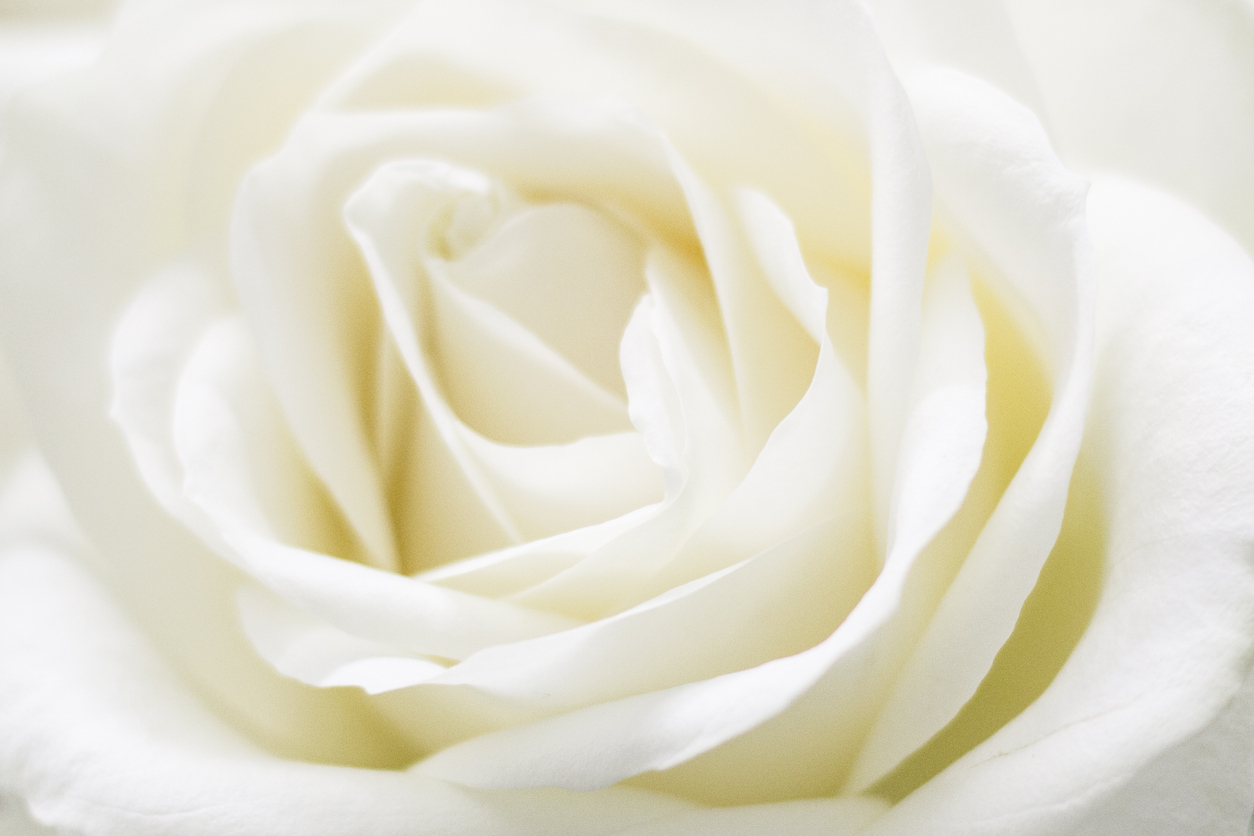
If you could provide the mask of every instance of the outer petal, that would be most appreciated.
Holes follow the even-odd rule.
[[[302,65],[309,85],[331,70],[363,31],[329,25],[326,7],[299,12],[266,4],[211,5],[140,4],[117,25],[111,50],[89,72],[68,76],[22,94],[7,114],[0,211],[0,324],[14,375],[23,389],[33,428],[70,501],[124,602],[167,652],[244,727],[275,745],[313,757],[379,763],[378,730],[362,724],[359,704],[343,695],[315,694],[280,678],[250,654],[233,616],[231,594],[236,575],[209,554],[156,504],[140,479],[108,411],[107,355],[117,316],[138,287],[177,249],[217,228],[244,163],[278,139],[311,92],[289,84],[302,73],[271,71],[312,55],[314,66]],[[257,132],[225,144],[212,141],[242,124]],[[328,730],[321,739],[303,737],[298,730],[307,722]]]
[[[1155,183],[1193,202],[1254,251],[1254,116],[1254,5],[1246,0],[1061,0],[1047,3],[1012,0],[1007,4],[1020,43],[1043,93],[1047,120],[1064,159],[1116,171]]]
[[[1155,191],[1117,181],[1097,181],[1087,202],[1099,272],[1097,363],[1092,409],[1082,457],[1095,472],[1104,525],[1089,529],[1088,538],[1104,535],[1104,585],[1092,622],[1052,684],[1026,711],[891,810],[867,834],[985,834],[1134,833],[1167,836],[1246,833],[1254,791],[1247,694],[1239,692],[1254,653],[1254,450],[1249,423],[1254,410],[1254,341],[1248,325],[1254,306],[1254,262],[1236,243],[1193,210]]]
[[[63,831],[104,836],[218,836],[228,833],[250,836],[341,836],[346,833],[406,836],[465,834],[607,834],[692,809],[686,802],[641,791],[615,789],[589,795],[555,790],[523,793],[475,792],[408,774],[285,761],[260,751],[210,713],[156,657],[140,633],[123,618],[97,583],[76,562],[72,553],[86,547],[66,527],[54,493],[40,492],[45,503],[15,510],[27,529],[5,526],[6,544],[0,556],[0,665],[6,674],[0,684],[0,782],[23,792],[37,818]],[[29,479],[11,490],[0,514],[34,495]],[[52,517],[42,528],[29,526],[41,514]],[[27,469],[36,483],[47,476]]]
[[[865,0],[896,69],[909,71],[928,64],[962,70],[992,83],[1018,101],[1039,111],[1041,97],[1032,71],[1019,49],[1011,17],[1003,0],[951,0],[942,4],[925,0]]]
[[[1019,326],[1035,337],[1052,373],[1053,403],[1036,439],[954,577],[908,659],[855,768],[849,789],[862,791],[945,726],[975,692],[1016,623],[1057,538],[1084,423],[1092,361],[1092,286],[1089,245],[1083,217],[1085,185],[1054,158],[1036,117],[991,87],[961,74],[945,71],[916,77],[910,86],[936,175],[938,198],[953,219],[953,233],[967,239],[966,253],[992,282],[1000,280],[1002,296],[1029,311]]]

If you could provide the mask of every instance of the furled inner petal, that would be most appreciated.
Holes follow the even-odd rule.
[[[628,394],[629,412],[651,459],[664,471],[667,501],[673,500],[686,482],[686,469],[682,457],[684,443],[682,407],[667,373],[652,326],[652,296],[644,298],[623,333],[620,351],[623,378]],[[638,523],[636,518],[659,514],[659,506],[648,506],[618,519],[451,563],[426,572],[421,577],[458,589],[496,596],[512,594],[533,586],[568,568]]]
[[[550,444],[629,430],[625,404],[592,381],[572,362],[546,345],[539,337],[493,305],[470,294],[448,278],[448,266],[442,259],[419,255],[419,260],[407,265],[421,283],[425,277],[427,286],[412,295],[414,308],[409,315],[429,320],[422,332],[435,379],[459,419],[480,434],[497,442],[520,445]],[[399,219],[415,220],[412,214],[393,209],[394,214],[367,220],[356,214],[358,240],[369,235],[375,248],[394,248],[400,235],[413,234],[413,229]],[[399,171],[391,167],[377,176],[379,180]],[[422,174],[416,172],[400,179],[422,179]],[[364,191],[358,193],[362,201],[368,200]]]
[[[432,218],[454,198],[465,198],[464,184],[476,179],[469,173],[419,161],[390,163],[382,168],[349,200],[345,215],[378,287],[388,323],[439,435],[477,481],[483,498],[523,540],[549,536],[620,515],[660,497],[659,474],[635,432],[601,433],[590,413],[600,403],[612,410],[615,399],[605,394],[592,398],[599,390],[526,329],[489,304],[460,292],[438,273],[445,266],[420,243],[432,234]],[[535,402],[541,410],[565,410],[567,425],[582,429],[570,443],[520,447],[495,443],[470,429],[445,399],[435,372],[440,366],[448,369],[445,379],[477,374],[485,395],[496,399],[504,410],[521,410],[520,403]],[[432,338],[430,320],[439,319],[441,290],[479,310],[480,324],[514,337],[514,345],[488,345],[486,330],[479,330],[480,343],[455,342],[449,333]],[[536,376],[522,377],[520,367],[509,362],[529,350],[533,359],[584,383],[561,400],[561,389],[541,387]],[[459,354],[478,352],[483,365],[470,370],[457,362]],[[625,405],[617,405],[623,427],[628,428]],[[457,331],[462,338],[477,332],[464,324]],[[437,312],[431,317],[422,308],[428,299]],[[434,343],[438,348],[427,353],[421,348]]]
[[[644,251],[638,237],[603,212],[573,202],[541,205],[508,219],[502,228],[472,251],[448,263],[447,272],[457,285],[509,315],[579,368],[607,392],[626,397],[618,359],[619,339],[644,288]]]
[[[174,443],[184,470],[186,495],[211,519],[234,552],[227,556],[279,594],[355,636],[418,653],[460,659],[482,647],[567,628],[572,620],[434,586],[327,555],[351,553],[350,532],[295,446],[268,391],[246,328],[240,318],[228,317],[209,330],[201,340],[182,375],[174,408]]]
[[[882,66],[874,79],[884,89],[870,98],[869,131],[872,177],[872,266],[868,342],[867,392],[870,421],[874,515],[878,543],[887,558],[888,520],[900,446],[908,414],[919,349],[920,309],[931,222],[931,184],[927,162],[909,104],[891,71]]]
[[[491,176],[498,175],[523,195],[541,193],[604,206],[681,249],[689,244],[681,197],[651,133],[616,110],[595,106],[572,108],[560,102],[524,102],[491,112],[436,112],[307,116],[281,153],[252,173],[237,205],[236,270],[242,300],[259,330],[263,360],[300,446],[335,497],[351,492],[347,474],[317,466],[361,451],[358,473],[382,469],[382,484],[371,488],[387,511],[406,509],[391,520],[404,543],[403,562],[411,571],[551,533],[558,521],[523,532],[459,445],[450,446],[451,432],[410,394],[414,388],[410,359],[392,353],[388,337],[374,324],[381,301],[339,212],[351,194],[383,160],[412,158],[460,161]],[[408,322],[416,300],[384,300],[384,312],[395,302],[397,317]],[[551,359],[560,356],[520,326],[533,348]],[[460,300],[481,309],[489,303],[460,291]],[[622,413],[612,394],[601,394],[603,404]],[[613,480],[604,480],[599,495],[618,490]],[[567,379],[587,379],[567,364]],[[629,478],[622,489],[630,493],[640,481]],[[474,212],[461,229],[474,228]],[[610,242],[621,252],[622,234]],[[340,431],[357,438],[335,440]]]
[[[825,519],[839,508],[864,514],[868,512],[864,398],[836,354],[827,333],[828,292],[814,283],[802,257],[793,227],[772,200],[759,192],[743,191],[739,196],[742,224],[761,269],[806,330],[813,330],[821,351],[809,387],[795,407],[776,426],[745,477],[660,572],[632,594],[640,601],[674,586],[724,568]]]
[[[858,469],[859,433],[850,433],[843,446],[831,430],[851,408],[856,417],[862,403],[836,362],[823,310],[817,319],[806,311],[806,321],[822,323],[823,350],[811,389],[766,444],[754,469],[794,468],[809,479],[810,454],[830,444],[833,456],[820,458],[814,497],[836,498],[860,523],[805,542],[802,548],[827,561],[838,560],[837,581],[854,606],[827,637],[809,649],[738,671],[613,700],[528,725],[476,738],[439,753],[418,766],[420,771],[482,786],[537,786],[549,783],[588,788],[644,772],[674,768],[760,726],[806,696],[810,702],[800,713],[810,721],[817,710],[825,721],[794,723],[769,748],[807,755],[788,769],[813,774],[819,757],[829,759],[828,770],[817,773],[831,791],[852,759],[895,669],[888,660],[904,656],[910,635],[896,618],[904,586],[921,548],[935,531],[920,533],[922,543],[906,538],[881,577],[871,584],[876,568],[865,506],[848,496],[865,491],[866,475]],[[959,409],[947,419],[959,429],[958,475],[942,481],[940,510],[922,518],[939,528],[960,504],[981,455],[983,432],[982,388],[983,368],[979,322],[960,273],[943,277],[928,312],[929,320],[950,315],[955,304],[965,316],[951,325],[930,321],[927,330],[932,357],[921,390],[921,403],[952,382],[973,390],[975,409]],[[788,483],[772,477],[755,486],[753,470],[727,504],[735,512],[686,544],[677,561],[698,560],[688,569],[697,578],[639,606],[641,610],[683,611],[671,596],[699,596],[688,588],[712,591],[746,573],[747,566],[762,566],[771,549],[738,566],[722,570],[710,561],[752,546],[755,530],[752,502],[739,507],[734,500],[742,489],[749,495]],[[766,270],[794,272],[774,278],[798,306],[804,299],[825,300],[825,294],[807,275],[788,221],[765,195],[742,195],[745,216],[763,225],[756,232]],[[748,516],[747,544],[717,536],[737,516]],[[565,764],[586,761],[577,753],[587,746],[601,753],[598,770],[569,771]],[[915,444],[927,454],[950,441],[946,432]],[[909,510],[936,505],[935,500],[912,497]],[[776,563],[772,569],[787,579],[791,568]],[[507,758],[498,751],[529,752],[528,756]],[[749,797],[770,797],[771,790],[758,790]]]
[[[472,0],[451,5],[423,4],[395,28],[390,38],[353,68],[322,98],[321,107],[349,112],[490,106],[529,96],[557,97],[590,105],[603,105],[608,100],[627,103],[659,129],[704,176],[719,183],[746,182],[770,192],[801,225],[800,235],[827,257],[845,265],[866,265],[868,219],[864,176],[848,158],[854,153],[846,136],[814,136],[807,125],[743,76],[737,61],[721,62],[651,22],[643,25],[627,21],[622,13],[603,16],[554,4],[509,3],[498,0]]]
[[[761,448],[770,432],[796,404],[812,377],[816,356],[816,346],[769,285],[743,234],[743,228],[725,207],[723,199],[712,190],[678,153],[672,153],[672,165],[687,197],[715,289],[732,360],[746,451],[751,457]]]
[[[652,377],[674,388],[679,413],[676,431],[682,438],[677,464],[672,469],[669,495],[656,514],[610,541],[578,563],[542,583],[511,596],[515,601],[588,619],[600,617],[624,605],[623,597],[654,574],[742,477],[744,472],[738,435],[711,386],[717,383],[701,374],[693,347],[684,335],[701,332],[690,324],[686,328],[679,324],[693,316],[680,299],[673,310],[660,294],[650,294],[638,309],[628,330],[638,329],[648,352],[648,366]]]

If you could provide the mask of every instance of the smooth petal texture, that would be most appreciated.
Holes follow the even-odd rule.
[[[100,62],[90,70],[50,81],[15,98],[5,117],[0,278],[5,292],[0,317],[8,358],[28,408],[32,429],[107,570],[101,573],[129,612],[144,624],[166,655],[246,732],[288,754],[371,763],[394,762],[359,701],[296,686],[257,662],[228,609],[236,577],[161,508],[137,474],[126,445],[109,415],[108,361],[113,329],[133,294],[185,243],[222,227],[224,200],[253,156],[275,143],[317,86],[378,22],[378,8],[365,9],[355,23],[325,9],[297,13],[263,4],[165,7],[156,4],[122,17]],[[225,146],[195,141],[199,137],[231,135],[242,121],[253,130]],[[317,740],[300,733],[310,722],[330,730]],[[63,239],[66,228],[80,230],[70,245]],[[185,172],[200,172],[206,180],[186,179]],[[198,213],[183,213],[189,202],[199,206]]]
[[[1254,405],[1254,348],[1247,322],[1254,305],[1254,261],[1232,240],[1194,210],[1160,193],[1127,182],[1098,180],[1087,203],[1099,275],[1097,361],[1085,455],[1097,474],[1104,574],[1100,600],[1086,631],[1051,685],[1021,715],[895,806],[868,834],[1007,834],[1104,833],[1136,821],[1137,832],[1160,834],[1245,833],[1254,796],[1249,749],[1218,742],[1248,722],[1240,690],[1254,657],[1250,635],[1254,617],[1253,527],[1248,511],[1254,496],[1254,451],[1248,442],[1248,418]],[[1169,816],[1157,816],[1164,798],[1178,803]],[[1068,768],[1044,771],[1040,764],[1061,762]],[[1190,757],[1188,769],[1170,772]],[[1204,432],[1196,420],[1208,416]]]
[[[448,274],[465,276],[475,268],[465,260],[447,261],[412,245],[413,229],[420,228],[459,192],[445,181],[454,174],[420,163],[384,165],[348,202],[347,221],[388,301],[395,295],[409,302],[402,311],[388,305],[387,317],[398,324],[409,315],[417,345],[406,335],[397,334],[426,408],[452,451],[459,449],[468,473],[479,473],[487,501],[498,504],[511,528],[528,541],[602,522],[660,499],[659,474],[638,435],[629,431],[625,405],[544,344],[535,333],[496,307],[467,293]],[[498,444],[471,429],[484,426],[484,413],[493,414],[512,444]],[[635,283],[643,287],[642,258],[638,255],[624,264],[608,262],[606,270],[638,268]],[[559,256],[579,252],[580,244],[562,240],[551,251]],[[517,280],[525,282],[530,264],[519,264]],[[476,397],[465,398],[465,389],[475,389]],[[488,248],[498,241],[494,236],[482,244]],[[538,278],[532,292],[543,293]],[[621,255],[616,247],[603,256]]]
[[[344,527],[297,451],[266,388],[242,322],[232,317],[211,328],[190,360],[182,380],[173,418],[177,449],[186,473],[186,494],[218,528],[221,537],[234,551],[227,556],[272,588],[359,637],[392,644],[419,653],[460,659],[482,647],[571,627],[572,620],[458,592],[326,555],[344,552]]]
[[[898,552],[908,554],[920,552],[957,511],[978,468],[986,434],[984,343],[983,327],[969,286],[970,278],[958,259],[952,257],[934,271],[924,295],[919,359],[908,422],[903,431],[889,524],[888,561]]]
[[[919,0],[866,0],[890,57],[899,72],[912,72],[929,65],[953,68],[990,82],[1019,102],[1042,114],[1042,99],[1033,70],[1020,51],[1013,19],[1005,3],[994,0],[955,0],[942,4]]]
[[[452,551],[458,543],[474,544],[481,553],[553,531],[520,529],[507,504],[509,486],[491,485],[491,461],[476,462],[471,443],[482,453],[493,445],[464,440],[423,351],[428,332],[425,314],[425,284],[408,270],[422,258],[408,246],[379,248],[371,233],[357,252],[339,211],[376,165],[393,158],[442,159],[502,178],[520,191],[538,190],[594,205],[612,198],[630,207],[642,206],[643,219],[673,231],[668,208],[678,195],[649,134],[614,111],[598,108],[576,113],[557,103],[528,102],[486,113],[459,111],[342,116],[310,115],[279,156],[255,170],[241,196],[237,218],[237,277],[263,337],[262,352],[291,424],[318,424],[319,442],[333,445],[321,454],[339,458],[356,449],[361,474],[373,469],[368,453],[370,417],[362,402],[379,341],[386,339],[373,320],[379,304],[413,383],[424,391],[410,479],[431,479],[413,486],[409,498],[419,525],[438,533],[407,561],[422,569],[468,555]],[[621,406],[515,323],[511,330],[539,363],[576,398],[591,394],[624,419]],[[297,404],[297,397],[312,404],[335,403],[342,419],[336,430],[315,407]],[[337,361],[313,374],[309,356],[341,357],[345,353],[356,358],[352,365]],[[370,321],[351,329],[335,319],[345,305]],[[316,259],[303,246],[309,235],[324,249]],[[553,165],[554,149],[570,149],[562,167]],[[486,303],[460,292],[460,299],[481,311]],[[338,432],[352,432],[354,443],[334,445]],[[578,429],[582,415],[567,414],[566,426]],[[316,464],[312,437],[301,446]],[[282,340],[271,317],[285,322]],[[592,431],[607,429],[605,420],[587,426]],[[377,273],[368,278],[364,258]],[[388,291],[393,275],[399,292]],[[612,492],[612,482],[595,493]],[[266,242],[260,250],[249,242]]]
[[[1253,444],[1254,264],[1221,226],[1248,242],[1242,193],[1187,157],[1231,158],[1245,136],[1243,108],[1218,140],[1170,124],[1120,166],[1154,168],[1214,219],[1141,185],[1104,180],[1090,198],[1050,143],[1096,171],[1152,108],[1140,92],[1109,108],[1096,134],[1067,133],[1073,71],[1050,44],[1080,12],[965,0],[934,8],[919,0],[506,0],[261,3],[135,0],[97,68],[15,97],[13,143],[0,149],[0,323],[35,424],[93,544],[73,533],[48,474],[30,459],[0,506],[0,792],[20,791],[57,827],[114,833],[323,832],[996,834],[1201,836],[1245,829],[1254,792]],[[1179,78],[1214,82],[1187,113],[1212,132],[1224,107],[1242,103],[1249,15],[1150,3],[1180,27]],[[1095,0],[1093,18],[1119,21],[1124,0]],[[1214,41],[1224,14],[1237,46]]]
[[[680,288],[668,287],[668,277],[685,271],[650,271],[650,284],[659,288],[642,302],[627,332],[645,343],[647,371],[652,388],[673,391],[674,402],[667,406],[677,420],[670,429],[679,438],[653,446],[679,446],[679,455],[668,475],[668,495],[646,519],[563,572],[513,597],[521,603],[569,613],[591,620],[638,602],[631,593],[654,577],[698,526],[724,499],[745,473],[735,418],[730,418],[719,386],[721,366],[710,363],[705,332],[696,321],[699,317]],[[658,449],[664,463],[671,453]]]
[[[820,736],[804,721],[764,743],[774,759],[771,768],[800,781],[832,783],[842,768],[818,769],[822,757],[847,759],[873,714],[887,665],[878,664],[874,682],[866,675],[867,658],[901,652],[899,630],[886,628],[894,621],[901,588],[921,547],[948,517],[943,509],[916,543],[906,545],[894,561],[894,569],[827,639],[799,654],[735,673],[587,708],[528,727],[509,730],[467,742],[427,760],[419,769],[481,786],[548,785],[595,787],[644,771],[670,768],[714,749],[783,712],[821,681],[824,695],[811,702],[801,717],[841,716],[842,723],[828,723]],[[708,526],[690,540],[653,592],[722,568],[730,556],[781,535],[775,527],[784,521],[801,527],[808,508],[841,507],[854,514],[866,507],[858,457],[842,450],[841,434],[831,432],[833,426],[848,426],[861,405],[847,377],[836,363],[824,328],[822,353],[811,389],[770,438],[751,471]],[[955,379],[975,388],[976,406],[954,420],[974,426],[974,445],[958,454],[966,480],[945,480],[948,515],[954,512],[978,463],[982,436],[982,362],[977,318],[974,337],[955,324],[956,336],[933,336],[931,369],[938,379],[926,381],[925,393],[938,383]],[[793,286],[785,296],[801,306],[808,293],[815,301],[826,298],[806,273],[791,229],[765,197],[743,196],[747,217],[769,223],[756,244],[771,273],[799,270],[772,280],[777,287]],[[862,591],[872,578],[861,526],[853,526],[833,539],[811,543],[808,548],[841,556],[846,591]],[[603,762],[601,772],[568,769],[571,761],[586,763],[587,756],[573,754],[586,746],[616,756]],[[770,509],[781,484],[790,484],[790,509],[757,516],[762,508]],[[798,741],[794,734],[806,735],[806,746],[825,754],[788,759]],[[535,753],[520,761],[508,762],[503,752],[521,749]],[[968,296],[965,324],[976,317]],[[767,796],[789,782],[771,781]],[[864,693],[856,702],[849,693],[853,687]],[[805,474],[791,472],[804,460]],[[773,690],[764,685],[775,676]]]
[[[825,138],[833,155],[859,154],[858,164],[869,174],[869,186],[855,205],[870,207],[869,217],[853,227],[850,223],[828,226],[816,237],[810,224],[818,217],[797,208],[771,182],[740,175],[773,196],[798,225],[798,235],[807,246],[826,256],[833,250],[816,240],[856,229],[871,247],[839,252],[837,263],[871,268],[872,281],[867,380],[871,421],[877,539],[884,540],[896,451],[904,425],[918,347],[918,317],[931,217],[927,163],[905,98],[883,52],[866,9],[856,3],[784,3],[767,7],[749,3],[736,3],[734,14],[724,5],[715,13],[705,4],[624,3],[606,0],[577,4],[618,17],[636,20],[691,41],[751,78],[785,106],[798,107],[827,131]],[[847,158],[826,164],[843,173]]]
[[[450,266],[458,285],[502,310],[586,372],[600,386],[613,394],[625,395],[618,359],[620,337],[644,288],[644,254],[641,240],[605,213],[574,203],[543,206],[515,218],[479,247]],[[577,319],[563,313],[573,310],[581,312]]]
[[[119,614],[105,593],[69,553],[86,547],[68,531],[7,528],[0,568],[0,656],[5,674],[0,696],[0,770],[29,800],[36,817],[63,832],[139,836],[154,834],[304,836],[365,831],[381,834],[603,834],[693,809],[682,801],[639,791],[617,789],[595,795],[552,791],[524,793],[478,793],[402,773],[319,765],[278,759],[257,749],[207,710],[155,656],[139,632]],[[14,495],[10,491],[4,509],[10,510]],[[30,484],[15,487],[30,494]]]
[[[937,195],[990,274],[999,278],[1031,313],[1024,327],[1033,334],[1053,373],[1053,403],[1039,435],[946,592],[904,668],[850,779],[850,789],[863,790],[946,725],[975,691],[1012,629],[1058,534],[1075,459],[1083,432],[1093,356],[1091,256],[1083,218],[1084,185],[1052,155],[1038,121],[1026,110],[986,84],[946,70],[915,79],[911,88],[937,175]]]
[[[1254,250],[1254,203],[1248,198],[1254,185],[1254,161],[1247,150],[1254,144],[1254,9],[1249,2],[1162,0],[1070,0],[1045,4],[1012,0],[1006,4],[1018,40],[1043,93],[1044,117],[1061,152],[1076,166],[1122,173],[1160,186],[1190,201],[1225,227],[1249,250]]]
[[[666,14],[655,20],[653,4],[640,4],[640,20],[627,9],[593,3],[517,4],[478,0],[453,5],[425,3],[322,99],[324,107],[349,111],[487,106],[534,95],[603,106],[608,101],[655,124],[702,176],[718,184],[750,183],[773,194],[790,215],[804,220],[803,238],[840,262],[866,264],[865,174],[842,156],[850,151],[845,141],[836,148],[795,123],[791,114],[744,77],[740,61],[727,61],[725,51],[693,50],[693,31],[675,31]],[[737,7],[736,14],[703,15],[694,4],[674,11],[677,21],[692,15],[720,31],[730,19],[765,13]],[[858,10],[853,4],[840,3],[842,13]]]

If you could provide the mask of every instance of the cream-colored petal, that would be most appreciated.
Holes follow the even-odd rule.
[[[783,541],[832,515],[834,508],[849,514],[868,514],[864,397],[836,356],[827,334],[828,292],[814,284],[805,265],[793,228],[778,206],[761,193],[744,191],[739,196],[743,228],[771,285],[800,323],[813,330],[821,349],[810,385],[798,404],[776,426],[745,477],[667,565],[634,594],[634,600],[644,600],[671,587],[724,568]],[[861,563],[855,576],[863,578]]]
[[[312,616],[261,586],[243,586],[236,595],[242,626],[259,654],[284,675],[318,687],[357,686],[369,694],[376,694],[430,680],[445,671],[447,664],[406,652],[400,648],[356,637]]]
[[[238,319],[229,319],[208,332],[184,374],[174,412],[176,449],[186,473],[185,493],[218,528],[222,540],[234,550],[228,556],[274,591],[353,635],[419,653],[460,659],[483,647],[572,627],[572,620],[427,584],[327,555],[349,547],[344,526],[281,423],[281,414],[262,386],[260,368]]]
[[[428,285],[426,296],[432,311],[414,310],[415,316],[431,319],[427,332],[434,375],[457,416],[477,433],[500,443],[516,445],[556,444],[596,435],[604,435],[629,429],[624,402],[587,377],[573,362],[546,346],[540,338],[496,307],[462,290],[449,277],[443,261],[429,258],[410,265],[392,257],[393,272],[408,266],[412,274],[426,273]],[[353,222],[359,240],[368,236],[376,249],[393,248],[396,234],[412,233],[402,224],[392,222],[381,230],[357,213]],[[385,217],[391,219],[402,214],[396,211]]]
[[[644,288],[644,250],[639,238],[598,208],[567,202],[541,205],[517,216],[474,250],[449,263],[448,271],[458,286],[488,302],[524,326],[582,370],[607,391],[625,397],[618,358],[621,335]]]
[[[651,294],[644,299],[628,327],[629,336],[637,327],[650,355],[648,361],[654,381],[673,388],[679,416],[671,416],[671,431],[682,438],[679,458],[668,477],[666,501],[652,514],[578,563],[533,588],[517,593],[512,599],[525,604],[563,612],[590,620],[634,603],[629,597],[635,588],[649,580],[744,475],[739,439],[712,387],[718,384],[703,376],[699,367],[701,344],[694,345],[685,338],[695,329],[679,325],[690,316],[682,303],[672,308],[663,296]]]
[[[142,284],[171,263],[190,239],[219,232],[225,221],[225,202],[248,161],[278,141],[316,88],[378,23],[375,7],[364,5],[346,16],[326,7],[282,10],[259,4],[137,4],[117,22],[102,60],[88,70],[33,87],[15,98],[6,113],[0,215],[5,245],[0,250],[0,329],[37,438],[108,572],[121,605],[147,628],[166,657],[245,732],[283,752],[362,763],[389,763],[391,755],[363,725],[359,702],[285,681],[252,655],[229,610],[235,575],[163,509],[138,475],[125,440],[110,416],[109,348],[123,312]],[[212,185],[211,195],[188,183],[186,172],[203,172]],[[307,723],[332,730],[320,739],[302,734]],[[195,141],[210,135],[231,139],[229,147]],[[205,209],[193,219],[184,211],[192,203]],[[279,65],[284,72],[256,71]]]
[[[1012,0],[1006,4],[1017,38],[1044,95],[1044,118],[1065,159],[1086,170],[1119,172],[1160,186],[1188,200],[1218,220],[1249,249],[1254,249],[1254,203],[1249,197],[1254,175],[1254,162],[1247,150],[1254,142],[1254,11],[1247,2],[1160,0],[1066,0],[1045,4]]]
[[[482,107],[534,95],[604,105],[608,100],[658,126],[701,173],[719,185],[750,183],[771,193],[800,224],[802,237],[819,248],[824,256],[843,263],[865,264],[867,219],[863,173],[848,158],[857,151],[827,135],[815,135],[807,117],[797,118],[731,67],[649,21],[646,25],[546,4],[479,1],[422,5],[323,99],[323,107],[350,111]],[[678,18],[700,7],[673,10]]]
[[[931,274],[923,300],[922,333],[911,408],[898,455],[898,472],[894,481],[887,547],[890,561],[898,550],[908,553],[922,550],[951,518],[962,503],[981,460],[986,430],[985,399],[984,329],[970,287],[970,277],[958,256],[952,255]]]
[[[625,407],[503,312],[457,288],[444,274],[446,264],[415,245],[412,230],[432,225],[446,203],[462,196],[460,182],[477,179],[439,164],[415,162],[384,165],[351,199],[345,211],[349,225],[371,270],[388,322],[430,417],[490,508],[496,508],[505,526],[521,539],[544,537],[614,518],[656,500],[660,493],[659,475],[637,434],[606,431],[628,426]],[[484,413],[495,414],[513,441],[529,440],[534,446],[506,445],[483,437],[465,422],[483,427]],[[570,443],[535,445],[573,435]],[[446,400],[444,394],[451,389],[456,397]]]
[[[725,203],[725,197],[716,192],[678,152],[671,153],[676,177],[684,189],[698,233],[704,258],[713,281],[734,374],[745,452],[753,457],[780,420],[796,405],[811,379],[817,357],[816,346],[768,283],[742,229]]]
[[[1253,658],[1250,627],[1254,622],[1254,571],[1249,564],[1254,531],[1248,511],[1254,490],[1248,417],[1254,407],[1254,347],[1247,321],[1254,306],[1254,262],[1228,234],[1180,200],[1126,181],[1098,179],[1086,203],[1097,263],[1097,347],[1093,400],[1083,456],[1095,471],[1101,591],[1093,617],[1056,677],[1035,701],[991,737],[904,799],[868,831],[875,836],[927,833],[1039,836],[1061,832],[1100,834],[1128,828],[1151,835],[1245,832],[1253,795],[1249,747],[1227,745],[1225,734],[1247,735],[1249,691],[1241,692]]]
[[[869,0],[868,5],[895,68],[900,72],[910,72],[929,65],[947,67],[968,73],[995,85],[1017,101],[1033,109],[1042,119],[1046,118],[1043,98],[1033,71],[1020,49],[1015,22],[1007,5],[996,0],[958,0],[944,4],[929,3],[925,0]]]
[[[82,568],[64,532],[28,533],[16,540],[9,529],[0,566],[0,782],[27,798],[35,817],[62,832],[152,836],[173,832],[210,836],[227,832],[250,836],[332,836],[364,829],[373,834],[492,835],[604,834],[693,810],[693,805],[665,796],[624,788],[593,794],[547,791],[522,794],[472,791],[401,772],[334,766],[280,758],[258,749],[212,712],[153,651],[146,638],[118,610],[96,580]],[[309,734],[327,735],[326,726],[314,726]]]
[[[1054,158],[1037,118],[990,86],[955,73],[938,71],[911,83],[937,181],[937,196],[973,243],[973,259],[984,258],[1031,312],[1024,326],[1032,328],[1053,371],[1053,403],[1040,434],[942,599],[905,666],[850,779],[850,788],[859,792],[943,728],[974,693],[1012,629],[1057,536],[1085,419],[1092,360],[1092,292],[1091,261],[1082,203],[1086,185]]]

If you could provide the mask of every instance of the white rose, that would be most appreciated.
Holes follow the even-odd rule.
[[[122,10],[98,63],[23,91],[4,119],[0,192],[0,323],[40,453],[15,467],[0,512],[0,790],[24,797],[36,819],[66,832],[90,834],[762,833],[899,834],[1244,833],[1254,799],[1254,694],[1242,685],[1254,659],[1254,191],[1254,16],[1248,6],[889,2],[467,2],[424,3],[136,2]]]

